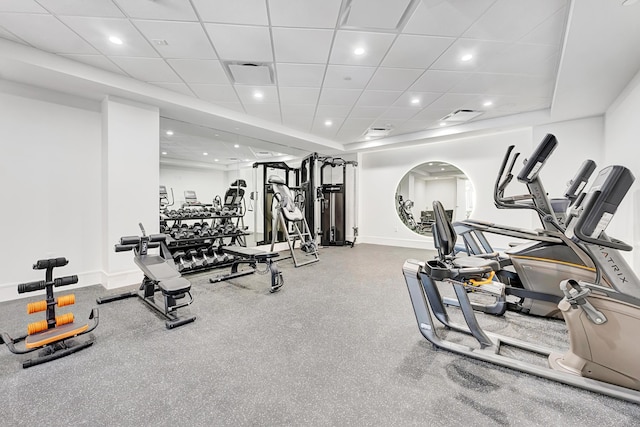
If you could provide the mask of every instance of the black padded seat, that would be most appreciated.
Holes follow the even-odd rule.
[[[160,288],[164,294],[175,296],[185,293],[189,291],[191,286],[190,282],[186,279],[182,277],[173,278],[164,280],[157,283]]]
[[[143,255],[134,258],[134,261],[149,279],[158,282],[158,285],[164,293],[171,295],[175,295],[184,293],[190,290],[191,285],[189,281],[181,276],[180,273],[173,268],[167,263],[165,259],[157,255]]]

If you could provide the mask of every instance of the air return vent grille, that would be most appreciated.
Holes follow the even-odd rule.
[[[237,84],[243,84],[259,86],[270,85],[274,84],[272,64],[268,63],[242,62],[227,62],[225,64],[234,83]]]
[[[449,114],[441,119],[441,121],[446,122],[452,122],[459,123],[468,121],[482,114],[482,111],[469,110],[460,109],[462,110],[457,110]]]

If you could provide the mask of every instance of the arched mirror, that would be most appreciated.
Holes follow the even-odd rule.
[[[396,210],[403,223],[411,230],[422,235],[430,235],[434,220],[432,206],[433,200],[440,200],[451,220],[456,221],[468,218],[473,210],[474,198],[474,191],[472,183],[462,171],[449,163],[438,161],[431,161],[417,166],[407,172],[398,185],[395,196]]]

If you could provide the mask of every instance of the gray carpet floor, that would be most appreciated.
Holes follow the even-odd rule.
[[[68,357],[23,370],[19,361],[27,357],[15,355],[0,347],[0,423],[4,426],[33,425],[165,426],[301,426],[407,426],[414,425],[469,426],[503,425],[508,426],[639,425],[640,406],[434,349],[419,333],[402,273],[405,258],[427,259],[431,254],[419,250],[361,244],[354,247],[321,248],[320,262],[295,269],[290,259],[278,262],[286,283],[279,293],[269,294],[269,277],[255,274],[216,284],[207,283],[212,272],[187,276],[192,282],[195,301],[185,312],[197,315],[196,322],[168,331],[162,319],[135,298],[99,306],[101,324],[93,333],[95,345]],[[483,319],[491,329],[566,348],[563,322],[510,314],[505,319]],[[23,333],[29,320],[25,308],[26,302],[41,299],[37,297],[0,304],[0,329],[15,335]],[[87,317],[97,297],[108,293],[100,285],[75,290],[77,303],[72,309],[79,321]],[[69,265],[60,274],[73,274]]]

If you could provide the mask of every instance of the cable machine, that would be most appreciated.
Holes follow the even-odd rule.
[[[320,204],[321,245],[326,246],[341,246],[348,245],[353,247],[358,234],[356,209],[357,205],[356,191],[357,165],[357,161],[346,161],[342,158],[326,157],[320,157],[316,159],[322,164],[320,167],[320,185],[318,189]],[[346,240],[346,196],[347,166],[352,166],[353,170],[353,210],[354,214],[353,235],[353,241]],[[334,168],[342,168],[342,173],[337,175],[341,181],[334,179]]]

